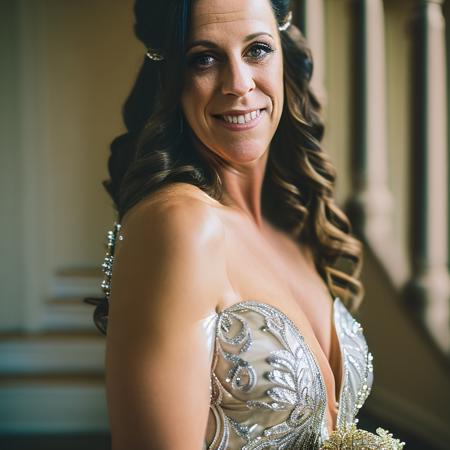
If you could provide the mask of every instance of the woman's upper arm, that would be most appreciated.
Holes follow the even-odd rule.
[[[136,207],[122,223],[123,241],[118,241],[112,277],[106,352],[106,380],[108,411],[113,450],[198,450],[202,448],[209,410],[210,362],[207,339],[201,320],[213,312],[224,286],[225,260],[222,254],[222,227],[219,219],[208,206],[197,200],[188,203],[179,201],[161,202]]]

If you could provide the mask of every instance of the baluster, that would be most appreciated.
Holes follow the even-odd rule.
[[[304,34],[312,51],[314,66],[313,76],[311,80],[311,88],[323,106],[326,106],[325,70],[325,27],[324,4],[323,0],[299,0],[297,8],[297,22],[301,30]]]
[[[357,0],[354,5],[355,21],[354,47],[355,63],[354,103],[355,109],[352,124],[354,135],[354,146],[352,150],[351,170],[353,187],[352,193],[345,208],[351,218],[355,232],[362,238],[368,242],[374,252],[386,268],[394,283],[400,286],[406,278],[405,265],[400,263],[400,252],[395,250],[395,246],[388,244],[394,241],[392,226],[393,197],[388,185],[388,151],[386,121],[386,94],[384,20],[384,9],[382,0]]]
[[[448,232],[447,205],[448,201],[447,186],[447,116],[445,22],[442,10],[443,0],[417,0],[412,23],[412,133],[410,223],[410,243],[412,270],[411,278],[405,287],[405,301],[412,307],[438,346],[449,356],[450,350],[449,309],[450,284],[447,264],[448,258],[447,236]]]

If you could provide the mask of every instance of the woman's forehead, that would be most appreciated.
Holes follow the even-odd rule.
[[[206,28],[220,30],[219,24],[225,28],[235,26],[244,26],[245,23],[257,22],[271,29],[276,28],[276,21],[269,0],[195,0],[192,5],[191,24],[191,35],[195,35],[200,32],[205,31]]]

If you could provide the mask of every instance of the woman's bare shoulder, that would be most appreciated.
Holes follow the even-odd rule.
[[[223,231],[223,226],[216,208],[222,205],[193,184],[178,182],[164,186],[135,204],[124,216],[121,222],[123,234],[132,223],[133,227],[140,224],[139,229],[144,232],[150,228],[153,232],[157,231],[194,238],[201,236],[205,237],[204,232],[208,229],[208,236],[212,238],[221,239]]]
[[[121,222],[121,233],[124,239],[118,242],[115,255],[119,263],[128,255],[127,260],[134,266],[138,264],[154,272],[163,264],[167,265],[163,277],[170,275],[175,280],[191,280],[195,278],[201,280],[202,286],[197,285],[197,289],[202,289],[211,293],[209,305],[205,305],[209,311],[214,310],[221,299],[221,290],[225,290],[226,282],[225,234],[223,223],[209,196],[205,199],[202,195],[202,191],[194,186],[190,187],[186,182],[164,188],[137,203],[126,213]]]
[[[222,207],[221,203],[214,199],[200,188],[190,183],[182,182],[175,182],[164,185],[141,200],[137,206],[149,205],[161,202],[179,202],[194,201],[196,200],[210,206],[217,207]]]
[[[220,203],[208,195],[201,189],[189,183],[179,182],[175,182],[163,186],[156,191],[143,198],[127,211],[122,220],[122,225],[126,224],[132,218],[139,216],[157,215],[168,209],[175,209],[181,212],[195,211],[197,213],[202,212],[207,215],[211,208],[223,207]],[[194,220],[196,214],[191,214]]]

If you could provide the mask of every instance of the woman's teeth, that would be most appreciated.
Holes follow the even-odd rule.
[[[242,124],[247,123],[259,117],[261,113],[261,110],[257,110],[253,111],[244,115],[225,115],[221,117],[228,123],[235,124]]]

